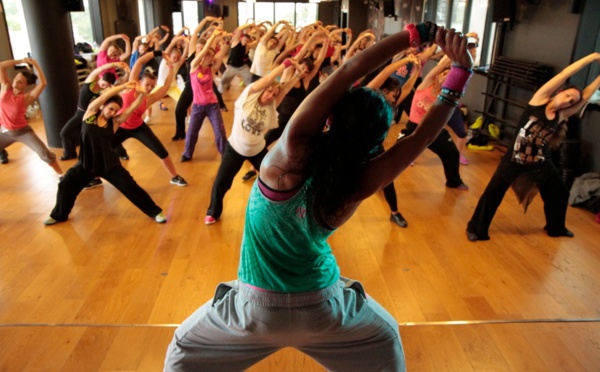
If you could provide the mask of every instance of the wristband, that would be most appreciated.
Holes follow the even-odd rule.
[[[454,107],[458,107],[458,103],[457,101],[453,101],[447,98],[440,94],[439,94],[437,98],[440,101],[447,104],[452,106]]]
[[[419,32],[414,24],[407,24],[406,29],[409,33],[409,45],[412,47],[416,47],[420,45],[421,43],[420,33]]]
[[[431,41],[434,41],[438,26],[435,23],[427,21],[428,22],[421,23],[415,26],[419,34],[420,39],[423,43]]]
[[[464,92],[473,73],[473,71],[460,66],[456,66],[452,65],[450,70],[441,88],[457,92],[464,93]]]
[[[283,64],[286,69],[290,67],[292,64],[291,60],[288,58],[283,61]]]
[[[442,87],[441,92],[449,96],[460,98],[464,97],[464,93],[456,91],[447,88],[443,88]]]

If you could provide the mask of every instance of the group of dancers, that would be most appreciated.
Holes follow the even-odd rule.
[[[138,40],[130,64],[125,63],[131,51],[126,35],[111,36],[99,47],[98,66],[83,83],[76,113],[61,132],[64,148],[63,160],[74,158],[79,144],[78,162],[64,174],[56,157],[35,134],[25,119],[26,107],[40,96],[47,82],[37,61],[29,59],[0,62],[0,152],[17,140],[31,148],[60,175],[56,205],[44,225],[66,221],[79,193],[102,178],[110,182],[144,213],[159,223],[167,222],[163,212],[120,163],[129,156],[121,145],[128,138],[137,138],[160,158],[173,184],[186,187],[187,183],[177,172],[169,154],[143,118],[149,108],[171,92],[178,99],[174,140],[186,139],[180,162],[192,161],[200,129],[206,117],[210,121],[221,158],[204,223],[213,224],[221,218],[225,196],[246,159],[258,174],[248,202],[237,280],[219,285],[213,298],[189,317],[176,331],[166,356],[165,371],[181,371],[205,369],[243,370],[285,346],[297,348],[331,370],[405,370],[404,355],[397,322],[355,281],[342,277],[326,238],[348,221],[364,200],[383,189],[391,211],[391,221],[405,228],[408,224],[398,210],[393,181],[428,147],[441,158],[448,188],[468,190],[459,173],[461,153],[444,127],[449,123],[460,139],[465,129],[458,108],[472,74],[475,45],[467,35],[428,22],[415,25],[377,42],[371,31],[362,32],[352,44],[352,31],[315,23],[298,30],[286,22],[241,25],[231,34],[223,30],[221,20],[208,16],[191,32],[185,29],[177,33],[164,53],[157,48],[167,39],[159,34],[160,27]],[[568,191],[548,154],[564,137],[567,118],[575,113],[600,85],[600,76],[583,90],[570,86],[560,89],[568,78],[592,62],[600,62],[600,53],[592,53],[564,69],[534,94],[521,118],[521,129],[486,188],[466,229],[469,241],[489,240],[488,227],[508,187],[515,186],[524,205],[539,191],[544,202],[547,234],[552,237],[574,236],[565,226]],[[239,76],[246,86],[235,102],[231,134],[226,135],[218,96],[229,88],[233,76]],[[406,109],[406,99],[411,100],[408,123],[395,144],[385,151],[382,145],[398,108]],[[437,47],[446,55],[424,78],[420,79],[423,61]],[[7,69],[20,64],[28,64],[33,70],[20,70],[11,82]],[[184,86],[176,86],[177,74],[183,74]],[[118,38],[126,43],[125,53],[115,42]],[[218,87],[214,77],[220,71],[222,76]],[[221,72],[225,56],[229,55],[227,66]],[[189,112],[189,126],[185,130],[185,118]]]

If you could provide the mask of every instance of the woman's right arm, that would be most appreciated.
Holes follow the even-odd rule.
[[[12,67],[16,65],[26,63],[26,59],[23,59],[19,60],[8,60],[0,62],[0,83],[2,87],[2,92],[4,92],[12,82],[8,75],[8,71],[7,73],[8,68]]]
[[[261,166],[266,172],[261,174],[261,178],[271,187],[277,189],[293,188],[302,180],[289,173],[291,166],[300,173],[308,163],[311,156],[313,143],[322,133],[324,125],[333,108],[348,92],[356,80],[370,72],[391,58],[401,50],[406,49],[409,45],[410,40],[408,31],[402,31],[386,38],[370,47],[344,64],[333,74],[321,84],[303,101],[289,121],[280,139],[269,153]],[[441,39],[447,32],[440,28],[437,32],[437,38]]]
[[[85,81],[85,83],[91,83],[95,81],[99,80],[100,77],[106,70],[111,69],[119,68],[125,70],[129,74],[129,66],[124,62],[113,62],[101,66],[93,70],[88,76]]]

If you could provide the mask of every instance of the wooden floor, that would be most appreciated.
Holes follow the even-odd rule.
[[[243,168],[226,198],[223,217],[215,226],[202,224],[219,161],[210,124],[204,126],[192,162],[178,163],[184,143],[170,141],[174,131],[174,102],[168,99],[165,113],[154,108],[151,127],[169,150],[181,175],[191,184],[185,188],[169,185],[169,177],[158,158],[134,139],[124,143],[132,159],[123,164],[164,210],[169,222],[161,225],[146,217],[110,185],[82,192],[68,222],[49,227],[41,224],[54,206],[58,178],[29,148],[16,143],[8,148],[11,163],[0,166],[0,371],[159,371],[175,327],[200,305],[211,298],[218,282],[235,279],[246,203],[251,184],[241,182]],[[491,241],[472,243],[466,240],[465,226],[502,152],[497,151],[469,152],[470,166],[460,166],[463,179],[471,187],[469,192],[446,189],[440,160],[427,151],[395,182],[401,211],[410,223],[405,230],[392,224],[383,195],[377,195],[364,202],[354,217],[329,240],[344,276],[361,280],[372,297],[378,300],[399,321],[409,371],[600,371],[600,227],[589,212],[569,207],[566,225],[575,233],[575,238],[549,238],[543,233],[544,220],[541,201],[536,199],[525,216],[511,193],[507,195],[490,228]],[[317,363],[295,350],[285,349],[259,363],[250,371],[324,371]],[[229,112],[223,114],[229,134],[237,87],[226,95]],[[31,123],[41,137],[45,137],[41,121]],[[392,144],[401,124],[393,126],[388,142]],[[75,161],[60,162],[66,171]]]

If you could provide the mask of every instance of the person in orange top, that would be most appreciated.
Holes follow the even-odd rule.
[[[19,60],[9,60],[0,62],[0,152],[4,152],[6,147],[16,142],[22,142],[34,151],[61,176],[62,170],[56,159],[56,155],[52,152],[48,148],[35,133],[28,123],[25,116],[27,107],[39,97],[47,84],[46,78],[37,61],[30,58]],[[35,85],[38,78],[33,72],[24,69],[18,73],[11,82],[7,72],[8,68],[25,63],[32,66],[39,75],[40,84]],[[35,87],[26,93],[29,86]],[[7,156],[3,164],[8,162]]]

